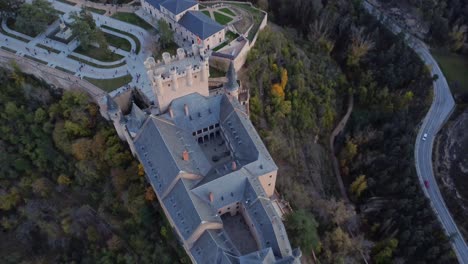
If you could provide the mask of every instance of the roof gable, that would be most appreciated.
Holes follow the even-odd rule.
[[[201,12],[199,11],[189,11],[185,13],[179,21],[179,25],[180,24],[188,30],[203,40],[224,29],[224,27]]]
[[[177,15],[198,4],[196,1],[188,0],[168,0],[163,2],[159,4],[174,14]]]

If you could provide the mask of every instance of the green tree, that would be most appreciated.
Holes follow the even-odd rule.
[[[9,192],[5,193],[0,193],[0,209],[3,210],[9,210],[13,208],[20,202],[21,198],[18,188],[12,187]]]
[[[290,214],[286,218],[286,227],[288,231],[289,238],[290,238],[293,245],[300,246],[308,255],[311,250],[317,250],[319,243],[319,237],[317,231],[318,224],[315,219],[313,215],[303,210],[297,210]]]
[[[392,263],[392,258],[394,250],[397,248],[398,244],[398,240],[394,238],[390,239],[387,239],[376,244],[372,250],[373,255],[373,259],[376,264],[387,264]]]
[[[170,28],[168,23],[165,21],[161,19],[158,22],[159,35],[160,37],[159,41],[162,49],[166,49],[173,41],[173,32]]]
[[[0,0],[0,15],[3,19],[4,18],[12,16],[17,13],[21,6],[24,2],[24,0]]]
[[[74,35],[76,35],[80,43],[81,48],[85,50],[89,49],[92,43],[97,43],[101,49],[107,50],[110,55],[110,50],[108,49],[108,45],[103,33],[100,29],[96,24],[92,16],[92,14],[84,9],[83,9],[78,13],[74,12],[70,15],[73,20],[70,27]]]
[[[48,24],[58,18],[57,12],[48,1],[44,0],[34,0],[31,4],[27,3],[23,4],[20,8],[16,20],[16,27],[19,31],[24,33],[28,35],[36,35],[42,32],[46,29]]]
[[[99,234],[94,226],[88,226],[86,230],[87,237],[89,242],[95,242],[99,240]]]

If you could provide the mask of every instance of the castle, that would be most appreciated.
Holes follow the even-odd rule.
[[[173,229],[190,258],[195,263],[300,263],[301,253],[299,249],[292,249],[282,221],[282,212],[275,198],[275,186],[278,169],[249,119],[247,110],[248,100],[231,62],[225,82],[221,87],[209,87],[209,54],[200,46],[194,44],[192,54],[179,49],[174,57],[165,52],[161,62],[151,57],[145,61],[148,76],[152,83],[152,90],[142,93],[152,93],[151,103],[144,106],[129,101],[125,113],[112,97],[106,96],[104,106],[118,133],[120,138],[127,141],[133,153],[143,165],[148,179]]]
[[[221,25],[204,14],[199,9],[199,5],[197,1],[189,0],[142,0],[141,2],[143,9],[158,20],[162,19],[167,22],[171,30],[173,30],[175,35],[179,35],[183,43],[178,44],[182,46],[185,44],[198,44],[208,49],[212,49],[225,41],[225,27]],[[174,38],[177,40],[180,38]]]

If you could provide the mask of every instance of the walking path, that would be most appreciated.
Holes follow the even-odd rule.
[[[342,132],[345,127],[350,116],[352,112],[354,103],[354,98],[351,93],[348,97],[348,105],[346,114],[343,117],[333,131],[330,136],[329,143],[333,164],[333,168],[340,190],[343,199],[346,203],[350,203],[341,175],[338,160],[335,154],[334,144],[336,136]]]
[[[33,38],[12,30],[7,27],[5,19],[2,22],[2,29],[10,34],[15,35],[28,40],[27,42],[0,33],[0,46],[6,47],[10,50],[15,50],[18,57],[30,56],[46,64],[51,67],[59,67],[74,73],[80,78],[87,77],[94,79],[110,79],[125,76],[129,74],[134,78],[129,84],[144,90],[152,89],[146,74],[146,69],[143,63],[148,56],[152,56],[151,51],[144,49],[149,46],[153,37],[145,30],[137,26],[103,15],[92,13],[96,23],[99,26],[105,25],[127,33],[133,35],[140,43],[140,52],[137,54],[112,47],[109,48],[125,58],[111,62],[104,62],[73,52],[80,45],[76,39],[67,44],[46,37],[55,31],[59,26],[59,20],[56,21],[47,28],[46,31]],[[53,0],[49,0],[54,8],[64,13],[61,17],[68,23],[72,21],[70,18],[70,12],[79,12],[81,9],[80,4],[74,6]],[[137,46],[133,38],[115,31],[104,28],[101,29],[105,32],[123,38],[129,41],[134,52]],[[94,64],[103,66],[108,68],[101,68],[82,63],[68,57],[71,55]],[[38,44],[46,46],[58,51],[59,53],[50,52],[46,49],[37,46]],[[111,93],[114,94],[119,93],[121,90],[116,90]],[[80,3],[85,1],[74,0],[74,2]],[[119,89],[126,89],[125,85]],[[108,10],[113,6],[107,6]],[[109,68],[113,65],[118,67]]]

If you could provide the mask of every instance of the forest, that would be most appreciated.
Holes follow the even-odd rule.
[[[270,20],[282,27],[271,25],[261,33],[254,48],[249,55],[244,75],[251,90],[251,117],[279,166],[278,189],[297,211],[298,216],[288,220],[287,224],[290,234],[298,234],[293,242],[306,249],[312,249],[321,263],[361,263],[364,256],[376,263],[390,263],[397,261],[412,263],[455,263],[456,259],[447,238],[419,186],[414,164],[413,148],[418,126],[432,102],[432,82],[434,78],[416,54],[405,45],[402,36],[394,36],[361,9],[360,1],[329,1],[303,0],[294,1],[274,0],[267,2],[258,0],[257,5],[268,7]],[[345,130],[337,140],[339,150],[330,150],[328,142],[331,131],[345,113],[349,95],[354,98],[354,108]],[[340,194],[332,171],[329,156],[333,153],[337,154],[341,174],[353,207]],[[312,230],[318,239],[308,240],[296,230]],[[313,224],[297,221],[305,213],[314,218]],[[312,253],[306,250],[305,255]]]
[[[85,93],[52,89],[46,84],[21,72],[17,67],[13,70],[0,69],[1,92],[0,97],[0,225],[2,236],[0,243],[1,263],[172,263],[177,260],[182,263],[190,263],[187,257],[176,241],[152,190],[144,178],[144,171],[117,136],[112,126],[100,116],[98,107]]]
[[[437,1],[429,0],[386,0],[385,2],[408,5],[418,10],[422,17],[429,25],[430,32],[429,33],[428,39],[431,43],[439,46],[448,47],[454,51],[462,51],[468,54],[468,39],[465,37],[468,32],[468,0],[441,0]]]

